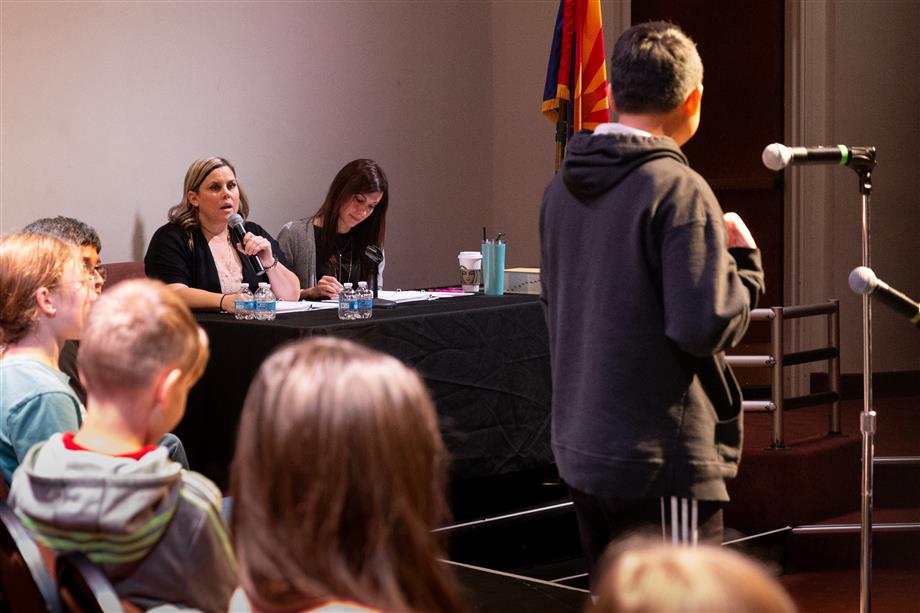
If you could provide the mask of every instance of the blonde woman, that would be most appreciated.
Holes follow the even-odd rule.
[[[300,296],[299,282],[296,275],[288,269],[287,259],[273,237],[256,223],[245,221],[246,233],[241,244],[233,242],[227,222],[232,215],[238,214],[247,221],[250,209],[249,202],[238,181],[235,169],[229,161],[219,156],[194,161],[186,172],[182,200],[168,212],[169,222],[156,231],[150,241],[144,261],[146,276],[166,282],[192,309],[220,309],[233,312],[236,293],[245,282],[254,291],[259,281],[269,282],[278,300],[298,300]],[[258,276],[248,256],[257,256],[266,272],[265,276]]]

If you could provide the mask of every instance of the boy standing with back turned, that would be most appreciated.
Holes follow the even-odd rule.
[[[740,217],[723,213],[706,181],[690,168],[680,147],[696,133],[700,119],[703,66],[693,41],[672,23],[656,22],[633,26],[619,38],[612,57],[611,104],[620,120],[574,136],[569,142],[563,167],[545,191],[540,220],[542,288],[550,339],[553,392],[552,444],[558,468],[573,498],[590,574],[608,542],[645,527],[686,542],[722,540],[722,504],[728,500],[725,480],[735,476],[741,448],[741,397],[738,385],[724,361],[723,350],[739,342],[747,329],[750,312],[764,288],[759,251]]]

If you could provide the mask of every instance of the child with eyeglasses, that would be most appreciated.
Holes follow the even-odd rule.
[[[65,341],[80,339],[90,306],[97,298],[94,278],[88,274],[78,249],[73,245],[53,236],[21,233],[0,237],[0,284],[4,289],[0,298],[0,345],[3,349],[0,364],[0,468],[5,486],[10,483],[13,473],[30,447],[57,432],[75,432],[83,422],[83,405],[68,384],[68,378],[59,368],[59,356]]]

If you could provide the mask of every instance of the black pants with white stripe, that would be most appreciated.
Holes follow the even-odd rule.
[[[632,536],[640,536],[672,542],[674,535],[682,542],[689,542],[682,527],[689,526],[691,532],[693,527],[688,517],[691,504],[695,502],[696,532],[700,543],[721,544],[723,536],[722,502],[708,501],[688,501],[684,499],[630,499],[597,497],[587,494],[569,486],[577,518],[582,546],[592,586],[595,580],[596,567],[609,543]],[[676,508],[677,514],[672,517],[671,508]]]

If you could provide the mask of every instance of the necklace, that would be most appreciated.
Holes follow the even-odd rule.
[[[341,282],[352,282],[352,272],[353,266],[351,252],[339,251],[338,256],[338,277]],[[347,276],[343,276],[344,257],[345,253],[348,253],[347,272]]]

